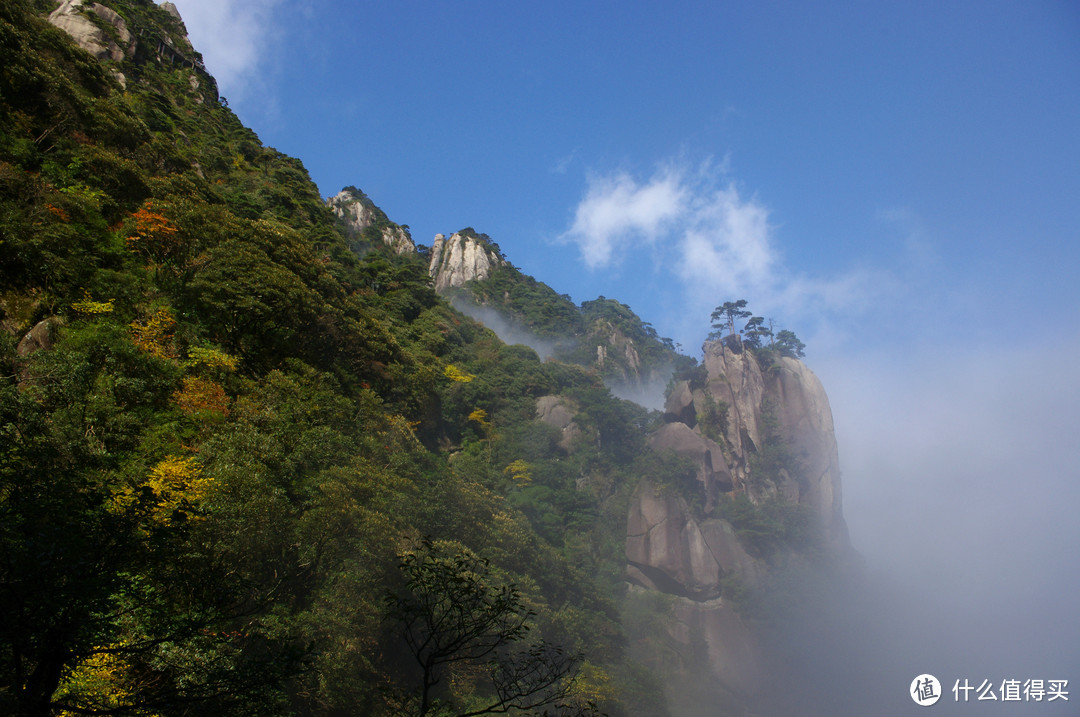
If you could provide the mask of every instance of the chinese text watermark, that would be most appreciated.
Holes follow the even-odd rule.
[[[1019,679],[1009,678],[996,682],[986,679],[972,681],[966,677],[955,680],[951,690],[955,702],[1042,702],[1069,701],[1068,680],[1035,678]],[[911,682],[909,693],[914,701],[921,706],[929,706],[935,704],[942,696],[941,682],[935,676],[928,674],[921,674]]]

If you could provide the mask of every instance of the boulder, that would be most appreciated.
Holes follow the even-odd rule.
[[[38,351],[51,349],[55,342],[57,329],[61,324],[61,319],[57,317],[50,317],[39,322],[24,335],[17,345],[16,350],[19,357],[26,357]]]
[[[665,421],[682,423],[692,428],[696,425],[696,413],[693,393],[690,389],[689,382],[684,380],[677,383],[673,388],[665,404]]]
[[[59,5],[48,17],[48,21],[71,36],[79,46],[100,60],[122,61],[125,57],[134,55],[134,41],[123,18],[110,8],[94,3],[87,4],[82,0],[62,0]],[[84,12],[91,12],[116,29],[115,39],[94,23]]]
[[[550,395],[537,398],[537,419],[544,423],[560,430],[561,434],[558,446],[565,451],[570,451],[574,440],[581,434],[580,427],[574,422],[575,410],[563,397]]]

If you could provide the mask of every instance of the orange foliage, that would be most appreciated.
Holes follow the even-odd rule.
[[[63,222],[70,222],[70,217],[65,210],[50,203],[45,204],[46,209],[56,216]]]
[[[211,380],[194,376],[188,376],[183,379],[183,388],[175,392],[173,397],[179,407],[187,413],[191,414],[202,411],[207,411],[228,416],[230,400],[221,385]]]
[[[126,240],[129,250],[142,254],[155,261],[163,262],[179,251],[180,243],[176,237],[178,229],[167,217],[153,210],[154,206],[151,201],[147,201],[144,206],[132,214],[134,221],[134,236],[128,236]]]

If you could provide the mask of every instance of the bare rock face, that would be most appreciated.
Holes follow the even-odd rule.
[[[755,694],[761,686],[762,676],[760,648],[758,641],[750,628],[732,608],[721,601],[702,603],[681,599],[676,601],[673,609],[678,632],[673,636],[681,643],[702,654],[695,654],[696,662],[707,664],[710,674],[729,689],[747,695]]]
[[[742,459],[762,444],[762,437],[759,424],[761,402],[764,395],[764,380],[756,360],[750,352],[745,350],[737,352],[719,341],[704,344],[704,364],[708,372],[707,390],[713,399],[722,401],[728,405],[727,439],[733,453]],[[741,470],[746,460],[740,460],[736,469]]]
[[[110,8],[94,3],[87,4],[82,0],[61,0],[58,7],[48,16],[49,22],[69,34],[79,46],[100,60],[122,61],[125,57],[134,55],[134,41],[122,17]],[[116,29],[116,39],[99,27],[84,13],[91,12]]]
[[[656,488],[652,482],[647,479],[640,482],[632,498],[628,521],[626,551],[629,566],[628,575],[631,583],[697,601],[703,601],[722,597],[722,578],[731,572],[746,584],[757,584],[758,570],[754,561],[741,546],[731,526],[721,519],[710,519],[698,524],[683,497]]]
[[[612,373],[612,369],[623,380],[641,378],[641,360],[633,341],[609,321],[601,320],[593,326],[592,333],[605,343],[597,343],[597,365],[601,372],[606,375]],[[609,354],[609,348],[613,350],[613,354]]]
[[[749,490],[752,500],[773,496],[812,507],[820,517],[825,536],[832,547],[841,550],[849,548],[847,529],[842,514],[839,461],[830,406],[822,384],[813,372],[797,359],[781,356],[763,373],[752,352],[738,345],[716,341],[704,345],[705,388],[692,391],[686,381],[675,386],[666,403],[665,418],[670,422],[658,431],[650,443],[653,447],[670,448],[683,455],[691,455],[685,438],[675,445],[670,437],[683,435],[691,428],[696,435],[703,432],[701,423],[711,405],[726,404],[723,446],[717,446],[710,456],[715,467],[717,453],[726,459],[727,479],[719,479],[720,491],[742,488],[754,484]],[[761,451],[770,437],[783,443],[796,464],[789,470],[782,470],[770,486],[751,480],[751,457]]]
[[[840,556],[851,550],[841,508],[839,467],[830,406],[820,381],[801,361],[765,352],[760,358],[736,339],[704,345],[704,370],[672,387],[665,405],[664,424],[649,437],[648,444],[655,451],[670,450],[695,462],[700,492],[691,495],[692,485],[657,489],[654,477],[643,476],[629,503],[626,545],[627,579],[633,588],[672,595],[672,612],[665,627],[673,660],[666,657],[654,666],[664,675],[672,714],[703,714],[702,705],[713,705],[707,685],[721,684],[725,690],[752,701],[764,683],[764,661],[753,628],[736,613],[724,587],[760,585],[771,569],[770,564],[750,556],[732,525],[718,516],[722,493],[745,495],[752,503],[775,499],[810,507],[819,518],[828,546]],[[791,558],[798,546],[787,546]]]
[[[455,233],[448,239],[442,234],[437,234],[434,239],[429,267],[429,275],[433,278],[436,291],[442,291],[448,288],[459,287],[472,280],[481,280],[488,277],[494,268],[502,264],[503,260],[481,240],[476,237]]]
[[[327,201],[327,206],[344,221],[349,232],[359,235],[371,226],[379,227],[382,242],[398,254],[414,253],[417,249],[407,229],[389,221],[381,211],[363,194],[348,187]]]
[[[540,421],[562,431],[558,446],[565,451],[570,451],[574,440],[581,434],[581,429],[574,421],[575,411],[571,405],[563,398],[559,396],[544,396],[537,399],[537,417]]]
[[[706,501],[705,512],[711,512],[721,492],[730,492],[733,488],[732,476],[720,445],[696,432],[684,423],[672,422],[664,425],[649,437],[647,445],[655,451],[669,450],[694,461],[697,467],[697,478],[702,487]]]
[[[664,673],[666,683],[671,687],[670,706],[679,708],[680,683],[699,684],[704,676],[741,695],[750,696],[757,691],[761,678],[759,647],[754,633],[733,608],[724,592],[729,577],[747,587],[757,586],[761,577],[758,564],[742,547],[731,525],[720,519],[696,520],[683,497],[656,487],[646,478],[640,482],[632,497],[627,529],[626,551],[628,563],[627,578],[633,588],[658,591],[675,597],[671,616],[666,626],[668,640],[663,656],[654,667]]]
[[[842,550],[850,545],[842,510],[840,470],[831,409],[822,384],[815,374],[798,359],[782,357],[777,371],[771,372],[768,391],[776,406],[779,429],[800,465],[801,487],[799,501],[814,508],[820,517],[827,539],[832,547]]]

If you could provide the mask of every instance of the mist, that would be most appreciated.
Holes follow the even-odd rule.
[[[666,390],[673,373],[673,367],[668,365],[651,375],[648,380],[641,382],[622,382],[605,379],[605,384],[609,390],[615,397],[635,403],[649,410],[663,410],[666,402]]]
[[[542,361],[552,357],[557,344],[553,341],[542,339],[526,329],[516,324],[502,313],[495,309],[479,305],[474,302],[459,296],[452,296],[451,303],[455,309],[481,323],[486,327],[490,329],[505,343],[509,345],[521,344],[533,349],[539,356]]]
[[[455,309],[478,321],[491,330],[507,345],[521,344],[533,349],[543,361],[554,356],[557,348],[566,348],[573,345],[573,339],[569,337],[562,341],[542,339],[514,322],[503,313],[493,308],[482,306],[456,295],[450,300]],[[665,392],[673,371],[672,366],[666,366],[643,382],[618,381],[605,379],[605,385],[615,397],[633,402],[650,410],[663,410],[665,402]]]
[[[1080,615],[1076,608],[1080,570],[1075,551],[1080,544],[1080,462],[1076,459],[1080,425],[1080,375],[1075,368],[1080,342],[1074,339],[983,350],[948,350],[940,346],[896,354],[850,355],[841,360],[814,364],[830,395],[843,473],[844,509],[854,547],[863,556],[863,571],[809,598],[802,617],[772,636],[790,661],[771,714],[902,715],[922,713],[909,694],[911,680],[925,672],[940,679],[942,696],[933,709],[942,714],[1062,715],[1080,713]],[[1002,702],[1003,680],[1068,680],[1069,700]],[[966,682],[975,688],[988,680],[998,701],[978,701],[978,689],[957,701],[952,687]]]

